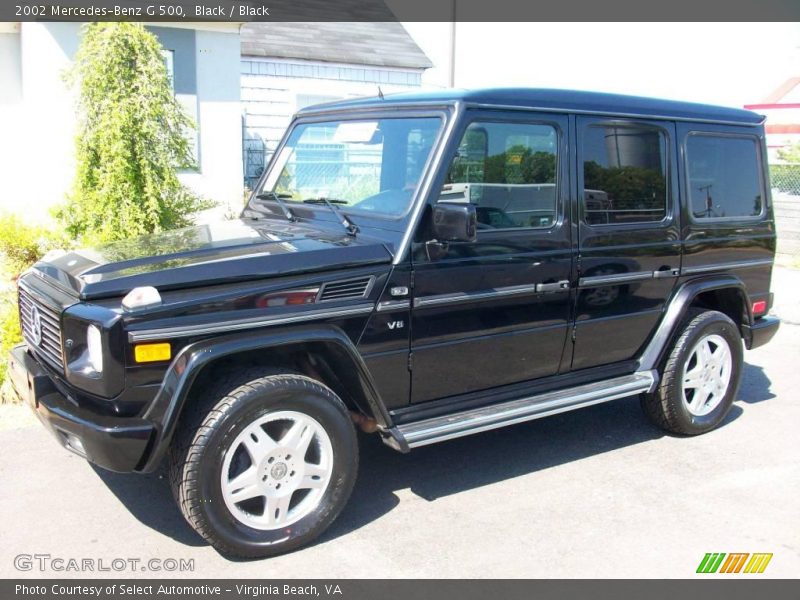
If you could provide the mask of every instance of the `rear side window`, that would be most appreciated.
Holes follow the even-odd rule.
[[[583,134],[584,206],[584,221],[590,225],[606,225],[663,221],[666,215],[667,206],[666,151],[667,139],[663,131],[655,127],[640,125],[600,124],[586,127]]]
[[[456,155],[449,169],[446,183],[439,197],[439,201],[469,203],[475,205],[479,230],[522,228],[548,228],[556,222],[556,185],[558,136],[555,128],[549,125],[508,122],[476,122],[469,125],[461,141]]]
[[[763,200],[761,181],[759,174],[758,148],[755,138],[700,134],[690,134],[687,138],[686,147],[690,204],[693,218],[698,220],[757,217],[762,214]]]

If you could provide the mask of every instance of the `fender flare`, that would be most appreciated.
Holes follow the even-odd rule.
[[[146,459],[139,470],[146,473],[154,471],[167,451],[193,384],[202,370],[220,359],[237,354],[301,344],[321,344],[327,346],[351,363],[356,373],[360,391],[368,406],[359,406],[363,410],[369,410],[380,426],[386,428],[391,427],[391,418],[381,399],[367,367],[351,339],[338,327],[322,325],[318,326],[296,327],[270,331],[267,335],[262,331],[250,331],[201,340],[184,347],[173,361],[167,371],[157,395],[145,413],[144,418],[156,425],[156,433],[146,454]]]
[[[660,322],[650,340],[639,358],[638,370],[649,370],[656,369],[659,363],[676,327],[680,324],[693,300],[700,294],[705,292],[723,289],[734,289],[741,295],[747,314],[747,323],[738,323],[741,333],[743,326],[750,326],[753,322],[752,311],[745,285],[737,276],[727,274],[688,280],[676,288],[668,302]]]

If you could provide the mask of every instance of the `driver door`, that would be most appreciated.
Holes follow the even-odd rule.
[[[413,249],[412,368],[411,400],[417,403],[524,382],[558,373],[562,367],[562,356],[570,325],[572,250],[569,213],[568,118],[562,115],[476,111],[467,117],[457,148],[450,152],[449,166],[433,189],[442,191],[428,202],[465,202],[475,206],[478,219],[477,241],[437,244],[429,219],[423,221]]]

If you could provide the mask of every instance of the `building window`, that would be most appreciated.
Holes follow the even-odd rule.
[[[715,219],[756,217],[762,214],[763,200],[759,166],[757,143],[755,138],[701,134],[689,134],[686,144],[689,195],[692,214],[694,219]]]
[[[164,62],[170,86],[174,95],[175,91],[174,68],[174,50],[162,49],[162,55]]]
[[[551,227],[556,219],[557,132],[551,125],[504,122],[474,122],[467,128],[448,173],[448,178],[438,201],[468,202],[476,206],[479,229],[536,228]]]

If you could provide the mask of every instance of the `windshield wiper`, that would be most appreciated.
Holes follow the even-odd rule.
[[[278,204],[284,216],[291,222],[295,222],[297,219],[289,207],[283,199],[284,198],[291,198],[291,195],[281,194],[271,191],[269,192],[262,192],[256,195],[256,198],[262,200],[273,200]]]
[[[303,200],[303,203],[310,204],[325,204],[340,221],[342,225],[346,230],[348,234],[354,237],[359,231],[359,227],[347,216],[339,209],[337,208],[336,204],[348,204],[348,202],[340,199],[330,199],[324,197],[312,198]]]

